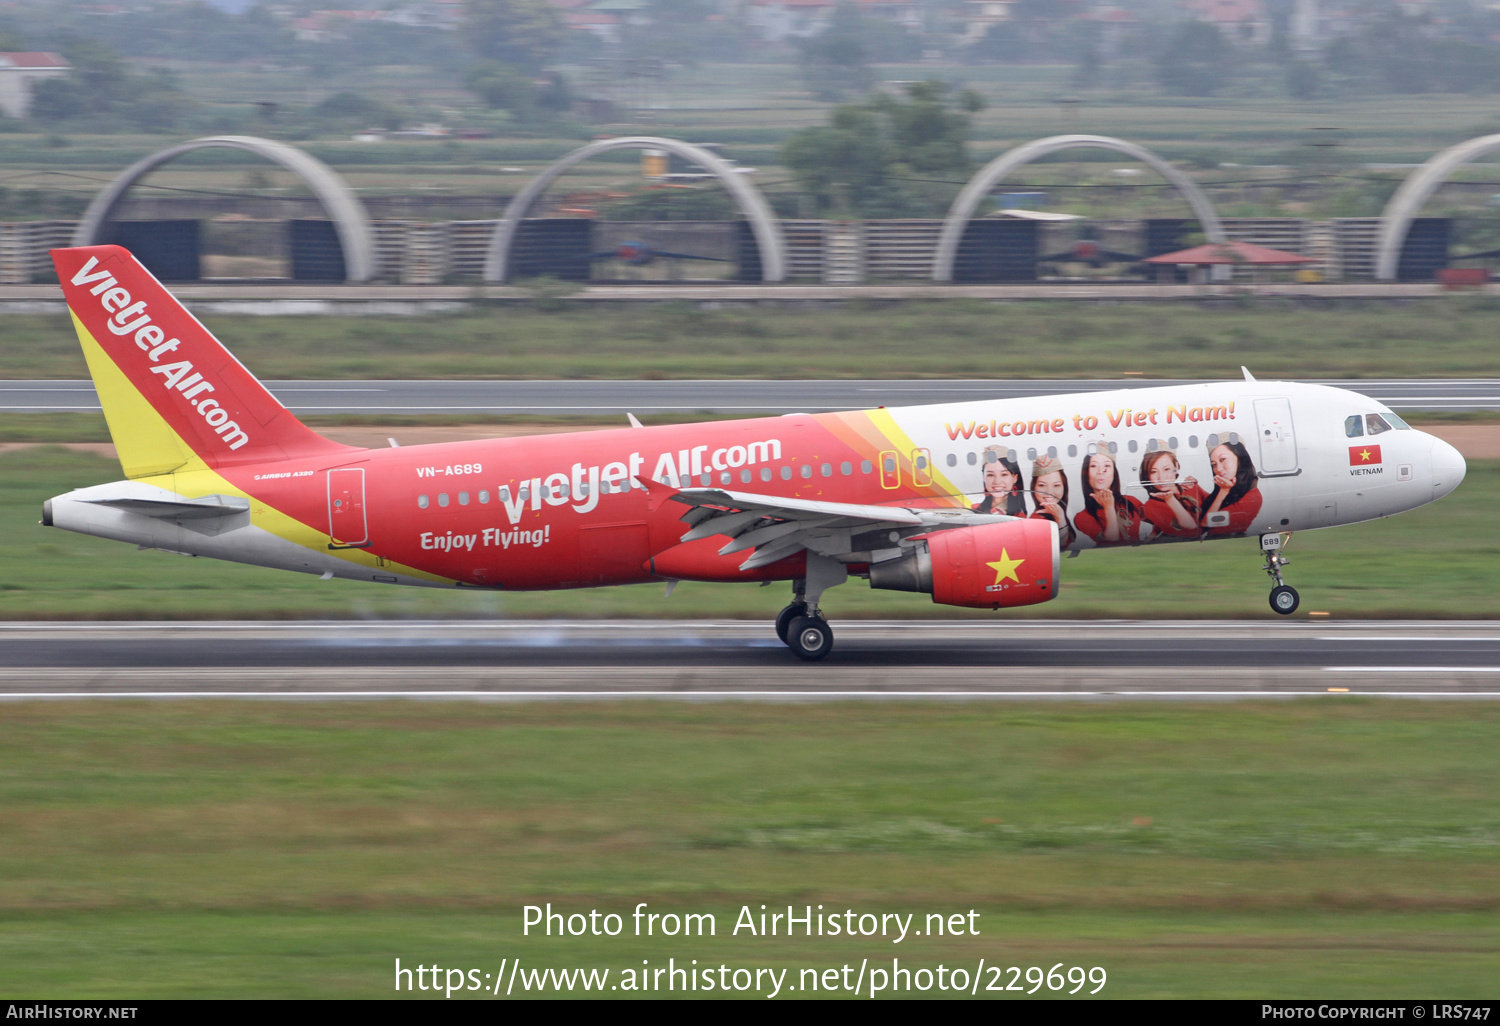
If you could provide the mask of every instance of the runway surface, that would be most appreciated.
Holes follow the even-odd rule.
[[[510,414],[617,415],[661,412],[771,414],[927,404],[1061,394],[1189,383],[1193,382],[1131,378],[1120,380],[790,380],[559,381],[498,380],[478,381],[269,381],[265,384],[294,412],[306,414]],[[1319,380],[1323,384],[1352,389],[1399,410],[1500,410],[1500,379],[1394,380]],[[0,381],[0,412],[94,411],[100,408],[90,381]]]
[[[1319,622],[835,621],[836,648],[824,663],[802,664],[777,641],[769,623],[652,621],[453,621],[162,623],[0,623],[0,700],[91,698],[441,699],[504,700],[661,698],[683,700],[992,699],[1222,699],[1292,696],[1500,699],[1500,624],[1488,622]]]

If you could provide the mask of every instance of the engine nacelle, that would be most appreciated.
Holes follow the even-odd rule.
[[[936,603],[990,609],[1036,604],[1055,598],[1060,582],[1059,530],[1051,518],[1035,518],[938,531],[915,538],[916,546],[903,557],[869,565],[870,587],[930,593]]]

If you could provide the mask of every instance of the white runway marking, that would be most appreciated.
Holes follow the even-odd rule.
[[[1484,637],[1457,637],[1442,635],[1420,636],[1376,636],[1351,634],[1340,636],[1319,636],[1315,640],[1322,641],[1395,642],[1417,642],[1421,643],[1434,642],[1493,642],[1500,641],[1500,636]]]
[[[27,700],[111,700],[256,699],[375,700],[388,699],[529,701],[552,700],[593,700],[612,701],[644,699],[679,701],[711,700],[715,701],[940,700],[1180,699],[1241,701],[1248,698],[1363,697],[1422,699],[1500,699],[1500,691],[1401,691],[1331,692],[1326,689],[1217,691],[1135,690],[1101,691],[1019,691],[1001,692],[967,691],[808,690],[746,690],[652,690],[624,691],[540,690],[347,690],[328,691],[276,690],[244,691],[121,691],[101,692],[43,691],[0,694],[0,703]]]
[[[1383,673],[1500,673],[1500,666],[1328,666],[1321,669],[1326,672]]]

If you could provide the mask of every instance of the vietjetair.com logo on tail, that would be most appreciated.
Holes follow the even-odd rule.
[[[167,412],[146,381],[153,380],[158,387],[178,394],[228,450],[237,450],[252,440],[247,430],[215,396],[220,384],[207,380],[191,359],[179,359],[182,343],[177,331],[156,321],[170,322],[173,316],[185,314],[170,298],[161,304],[160,316],[153,317],[153,299],[136,298],[120,281],[115,270],[101,263],[98,255],[90,255],[84,264],[66,280],[94,298],[92,309],[81,293],[70,296],[70,307],[98,339],[100,319],[110,335],[122,340],[132,337],[141,356],[132,361],[115,351],[110,356],[162,414]],[[133,284],[141,291],[161,290],[159,283],[142,272],[143,282]],[[155,378],[142,380],[139,370],[149,360],[149,372]],[[124,272],[138,269],[120,260],[113,260]],[[196,327],[202,330],[190,316],[185,317]]]

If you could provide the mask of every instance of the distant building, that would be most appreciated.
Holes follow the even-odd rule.
[[[652,23],[649,0],[594,0],[583,9],[591,13],[610,15],[618,19],[619,23],[635,27],[649,27]]]
[[[886,20],[901,27],[914,34],[920,34],[924,27],[922,9],[917,0],[853,0],[853,4],[862,16]]]
[[[1095,4],[1078,17],[1084,20],[1093,22],[1100,27],[1098,45],[1100,56],[1111,59],[1119,56],[1124,38],[1131,28],[1139,23],[1138,17],[1132,12],[1123,8],[1117,4],[1106,0]]]
[[[564,21],[570,29],[588,32],[607,44],[614,45],[620,43],[620,31],[621,19],[614,14],[585,10],[564,11]]]
[[[976,43],[986,35],[992,27],[1011,20],[1014,0],[966,0],[964,7],[964,29],[963,40],[966,45]]]
[[[390,11],[360,10],[318,10],[305,17],[295,18],[290,21],[296,40],[306,42],[323,42],[347,38],[348,28],[358,22],[370,23],[394,20]]]
[[[1318,0],[1295,0],[1294,12],[1291,20],[1290,33],[1293,47],[1300,51],[1309,51],[1317,49],[1321,34],[1319,20]]]
[[[834,0],[749,0],[745,10],[746,23],[761,39],[775,43],[789,38],[810,38],[821,34],[829,25],[836,7]]]
[[[1192,17],[1215,25],[1231,43],[1239,45],[1260,45],[1269,42],[1273,31],[1262,0],[1184,0],[1184,9]]]
[[[70,66],[59,54],[46,52],[0,52],[0,111],[9,118],[24,119],[29,116],[34,87],[46,79],[66,76],[71,70]]]
[[[462,0],[432,0],[428,2],[411,3],[391,9],[385,16],[386,21],[411,27],[428,28],[446,31],[458,30],[464,18],[464,8]]]

